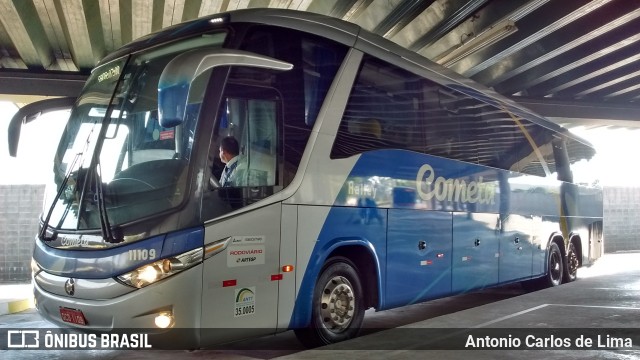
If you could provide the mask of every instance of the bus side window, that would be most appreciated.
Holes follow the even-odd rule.
[[[227,98],[226,103],[226,109],[221,112],[219,139],[230,136],[235,138],[239,145],[238,163],[235,167],[235,173],[233,186],[247,186],[251,187],[262,186],[273,186],[277,185],[276,171],[277,167],[277,130],[276,123],[277,115],[276,111],[277,105],[275,101],[264,99],[253,99]]]
[[[349,98],[331,153],[331,158],[335,159],[344,158],[369,151],[384,149],[404,149],[420,152],[424,151],[424,127],[420,119],[421,114],[420,109],[423,102],[421,88],[422,79],[413,74],[373,58],[366,58]]]
[[[277,132],[276,122],[277,116],[277,105],[275,101],[269,100],[251,100],[248,104],[249,110],[248,115],[249,119],[248,123],[246,151],[247,159],[247,186],[276,186]]]

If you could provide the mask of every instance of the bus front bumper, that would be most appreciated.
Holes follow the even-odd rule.
[[[77,278],[75,285],[79,285],[77,290],[70,291],[70,278],[58,277],[48,274],[44,280],[42,276],[34,276],[34,297],[37,310],[44,319],[62,328],[73,328],[79,331],[148,333],[154,344],[167,345],[161,347],[174,347],[188,349],[197,348],[199,343],[201,307],[202,266],[198,265],[190,269],[140,289],[130,289],[112,279],[96,281],[83,281]],[[92,292],[89,284],[95,286],[97,283],[114,290],[106,292],[119,294],[112,298],[99,298],[105,295],[104,289],[95,288]],[[158,317],[171,320],[166,328],[156,325]],[[89,298],[93,292],[97,298],[93,299]],[[163,339],[169,338],[172,342],[166,343]]]

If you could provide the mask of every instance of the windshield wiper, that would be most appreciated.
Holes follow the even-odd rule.
[[[57,203],[60,198],[65,191],[67,187],[68,182],[71,177],[74,168],[79,159],[81,158],[84,152],[81,152],[76,154],[72,162],[69,167],[65,176],[58,190],[44,219],[40,230],[38,236],[39,239],[45,241],[51,241],[55,239],[57,234],[55,230],[52,232],[52,236],[48,237],[47,234],[48,225],[50,221],[53,211],[57,205]],[[70,200],[64,213],[66,214],[61,217],[61,222],[63,221],[70,206],[71,206]],[[77,189],[77,180],[76,182],[76,188],[74,188],[74,193]]]
[[[119,243],[124,240],[121,231],[117,228],[112,228],[109,219],[105,201],[103,184],[101,178],[101,167],[99,161],[96,161],[94,170],[94,174],[96,190],[96,197],[100,218],[102,234],[104,241],[111,243]]]

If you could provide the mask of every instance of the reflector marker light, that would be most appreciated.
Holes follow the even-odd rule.
[[[231,239],[231,237],[226,237],[228,238],[221,239],[214,242],[205,246],[204,249],[204,259],[207,259],[225,249],[229,243]]]
[[[283,279],[283,274],[273,274],[275,275],[271,275],[271,281],[278,281]]]
[[[294,270],[294,266],[292,265],[284,265],[282,268],[282,272],[292,272]]]
[[[234,280],[224,280],[222,284],[223,287],[227,287],[236,286],[237,284],[237,280],[233,279]]]

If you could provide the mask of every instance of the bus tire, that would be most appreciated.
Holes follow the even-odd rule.
[[[547,261],[547,273],[544,279],[544,286],[550,287],[557,286],[561,284],[563,279],[564,261],[562,255],[558,246],[556,243],[551,243],[549,249]]]
[[[303,345],[312,348],[342,341],[356,337],[359,332],[364,316],[364,294],[356,266],[348,259],[344,257],[333,257],[326,262],[315,285],[313,297],[311,319],[309,327],[295,330],[296,335]]]
[[[564,273],[564,282],[566,283],[574,281],[577,279],[577,271],[580,264],[574,243],[570,242],[567,249],[566,264]]]

